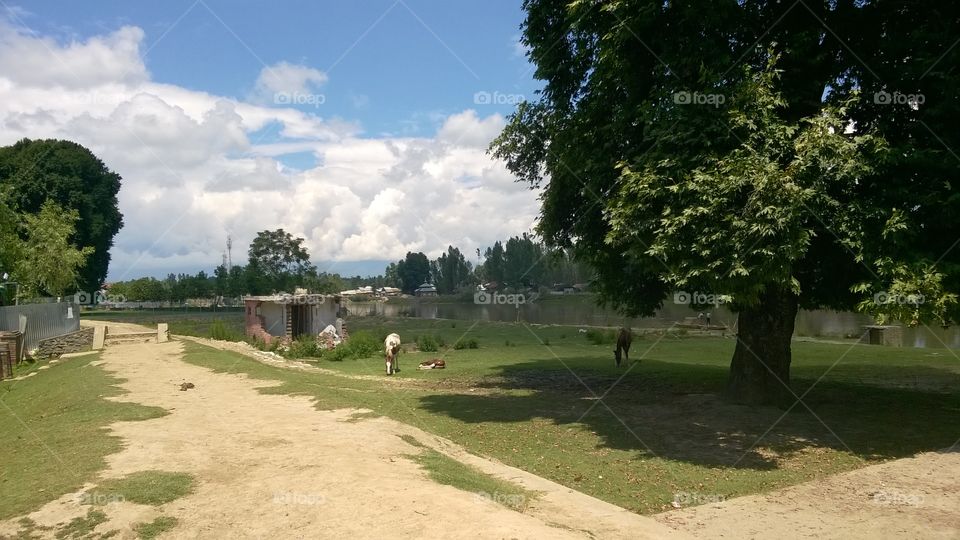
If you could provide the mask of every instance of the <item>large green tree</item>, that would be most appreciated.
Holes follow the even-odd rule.
[[[515,289],[523,288],[539,284],[547,261],[545,260],[543,246],[530,235],[525,232],[523,235],[510,238],[506,243],[504,250],[504,278],[508,286]]]
[[[266,288],[278,291],[289,289],[294,284],[301,283],[304,277],[315,270],[309,259],[309,255],[303,244],[305,239],[296,237],[282,229],[260,231],[249,246],[249,256],[251,271],[260,272],[266,280]]]
[[[458,248],[452,246],[448,246],[448,250],[432,263],[432,273],[434,277],[434,283],[439,294],[451,294],[455,293],[462,287],[468,283],[472,275],[471,265],[465,258]]]
[[[728,391],[734,400],[753,404],[790,400],[790,340],[798,308],[863,308],[918,323],[928,318],[944,323],[956,318],[960,252],[952,247],[960,234],[958,181],[957,120],[960,48],[955,47],[960,8],[953,3],[850,0],[793,3],[752,0],[705,0],[681,3],[646,0],[526,0],[523,39],[543,87],[536,101],[521,104],[492,149],[521,180],[544,188],[538,231],[550,246],[569,247],[596,270],[595,286],[603,299],[628,314],[652,314],[674,290],[730,294],[739,313],[737,346],[731,364]],[[873,294],[891,290],[924,298],[923,303],[875,303]]]
[[[420,252],[408,252],[403,260],[397,262],[396,272],[400,282],[400,287],[406,293],[413,294],[417,287],[430,279],[431,269],[430,261],[424,253]]]
[[[34,140],[24,139],[13,145],[0,148],[0,186],[8,188],[9,204],[14,211],[25,214],[39,214],[44,203],[51,201],[68,211],[76,211],[78,216],[72,242],[81,249],[90,247],[93,251],[80,271],[77,287],[87,291],[97,291],[106,277],[114,238],[123,223],[117,199],[121,178],[85,147],[69,141],[59,140]]]

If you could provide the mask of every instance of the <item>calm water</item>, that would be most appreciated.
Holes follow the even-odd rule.
[[[405,316],[432,319],[480,320],[509,322],[520,320],[530,323],[595,326],[610,326],[627,325],[637,328],[667,328],[688,318],[696,318],[698,313],[687,306],[668,303],[653,317],[632,319],[623,317],[610,310],[594,305],[591,297],[549,299],[517,307],[513,305],[479,305],[471,303],[399,302],[344,302],[351,314],[361,316],[378,315],[390,317]],[[794,335],[808,337],[842,338],[860,336],[865,325],[873,324],[869,316],[857,313],[817,310],[799,312]],[[945,330],[938,326],[903,328],[904,346],[938,348],[960,348],[960,328],[955,326]],[[736,315],[722,306],[711,311],[711,324],[734,328]]]

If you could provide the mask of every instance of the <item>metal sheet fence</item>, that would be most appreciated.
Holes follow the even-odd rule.
[[[20,330],[20,319],[21,315],[26,317],[26,327],[24,335],[24,346],[27,351],[36,348],[41,340],[62,335],[79,330],[79,306],[71,302],[61,302],[59,303],[27,304],[23,305],[0,307],[0,330],[9,331],[15,331]]]

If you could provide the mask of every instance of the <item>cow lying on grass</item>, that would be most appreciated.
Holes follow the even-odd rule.
[[[391,375],[395,372],[399,372],[398,359],[401,344],[400,335],[393,333],[386,337],[384,344],[386,357],[385,359],[386,367],[386,374]]]
[[[626,328],[620,328],[617,337],[616,348],[614,351],[617,368],[621,365],[621,353],[626,361],[629,362],[629,358],[628,354],[632,341],[632,334],[630,330]]]

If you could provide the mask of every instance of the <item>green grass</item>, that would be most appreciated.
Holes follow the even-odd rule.
[[[152,539],[164,532],[171,530],[178,524],[177,518],[166,516],[161,516],[148,523],[139,523],[134,526],[134,530],[141,539],[148,540]]]
[[[449,345],[461,339],[477,339],[481,348],[400,354],[402,387],[385,380],[381,357],[319,364],[347,375],[377,375],[373,380],[279,369],[228,353],[186,342],[187,361],[225,372],[245,373],[256,379],[282,381],[281,385],[260,391],[311,396],[321,410],[358,406],[451,439],[475,453],[488,456],[637,512],[652,513],[667,509],[679,492],[700,500],[731,497],[772,490],[881,461],[948,447],[960,437],[960,362],[949,351],[795,342],[792,389],[801,396],[823,375],[823,379],[787,414],[776,408],[749,408],[727,404],[716,396],[724,389],[733,339],[651,334],[636,336],[631,351],[631,365],[617,370],[610,345],[594,345],[573,327],[470,323],[416,319],[364,319],[350,320],[351,330],[366,330],[375,335],[395,330],[407,344],[415,335],[439,335]],[[446,370],[417,371],[414,365],[433,356],[446,359]]]
[[[75,539],[90,538],[96,526],[107,521],[107,515],[98,510],[90,509],[84,517],[75,518],[64,526],[57,529],[54,536],[58,539]]]
[[[408,456],[426,470],[430,478],[438,483],[451,486],[472,493],[477,497],[491,500],[514,510],[522,512],[531,501],[538,496],[536,492],[524,489],[512,483],[491,476],[473,467],[469,466],[432,449],[425,449],[421,443],[409,435],[403,435],[403,439],[410,444],[423,449],[417,454]]]
[[[3,465],[0,469],[0,520],[23,514],[65,494],[79,490],[85,482],[92,481],[98,472],[106,467],[105,456],[121,450],[121,439],[108,433],[107,426],[115,422],[141,420],[160,417],[166,413],[163,409],[136,404],[109,401],[104,398],[123,394],[115,385],[120,381],[90,362],[100,359],[98,354],[68,359],[23,381],[0,381],[0,446],[3,450]]]
[[[152,470],[137,472],[122,478],[115,478],[102,481],[96,487],[86,493],[84,499],[94,504],[103,504],[113,501],[123,501],[146,505],[160,505],[190,494],[194,488],[194,481],[193,476],[187,473],[181,473]]]

